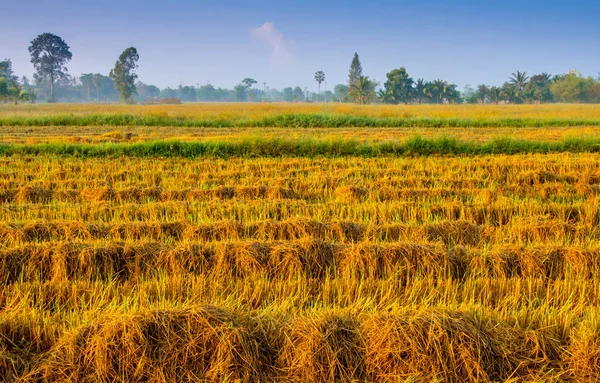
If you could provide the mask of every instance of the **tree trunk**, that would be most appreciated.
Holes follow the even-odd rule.
[[[52,72],[50,75],[50,99],[53,103],[54,101],[54,75]]]

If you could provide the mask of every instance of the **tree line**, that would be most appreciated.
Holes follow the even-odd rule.
[[[0,101],[17,103],[41,101],[90,102],[110,103],[119,101],[126,103],[141,102],[146,103],[278,101],[289,102],[350,102],[360,104],[378,103],[393,104],[414,104],[475,103],[488,104],[511,103],[545,103],[558,102],[581,103],[600,103],[600,78],[585,77],[575,70],[555,76],[544,73],[529,76],[526,72],[516,71],[501,86],[478,85],[475,89],[467,85],[461,93],[456,85],[441,79],[429,81],[421,78],[413,79],[404,67],[390,70],[382,84],[363,74],[363,70],[358,53],[353,55],[346,84],[336,84],[331,91],[327,89],[326,74],[320,70],[315,73],[314,78],[317,84],[317,92],[312,92],[306,87],[287,87],[280,90],[268,87],[249,77],[243,79],[231,89],[216,87],[210,84],[182,85],[176,88],[162,88],[139,81],[136,72],[139,55],[135,47],[125,49],[107,75],[99,73],[83,73],[78,76],[72,76],[68,73],[67,64],[73,58],[70,48],[62,38],[48,32],[36,37],[28,48],[35,73],[32,80],[25,76],[19,77],[13,72],[11,59],[0,60]],[[322,93],[322,84],[326,87]]]

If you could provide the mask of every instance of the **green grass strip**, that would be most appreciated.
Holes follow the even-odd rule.
[[[235,157],[315,157],[319,156],[328,157],[361,156],[361,157],[396,156],[463,155],[467,156],[480,155],[535,153],[591,153],[600,152],[600,139],[571,139],[553,142],[531,141],[504,138],[482,143],[458,140],[451,138],[427,139],[416,137],[403,141],[371,142],[361,142],[353,140],[328,140],[306,139],[288,140],[275,138],[271,139],[258,138],[239,141],[206,141],[200,142],[178,141],[158,141],[135,143],[80,144],[69,143],[59,144],[54,143],[38,144],[0,144],[0,156],[29,155],[45,155],[85,157],[182,157],[187,158],[210,157],[226,158]]]
[[[543,119],[521,118],[490,118],[486,119],[417,117],[401,118],[374,117],[339,114],[289,114],[277,115],[256,119],[218,119],[200,120],[183,117],[143,116],[124,114],[100,114],[78,115],[57,114],[53,115],[34,117],[0,117],[0,126],[163,126],[186,127],[205,127],[209,128],[224,127],[270,127],[315,128],[358,127],[426,127],[430,128],[473,127],[555,127],[578,126],[600,126],[600,119]]]

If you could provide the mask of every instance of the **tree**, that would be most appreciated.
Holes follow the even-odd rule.
[[[524,91],[527,97],[538,103],[549,102],[553,99],[551,91],[550,92],[551,75],[547,73],[542,73],[540,74],[531,76],[528,83],[525,88]]]
[[[506,82],[502,85],[501,90],[501,100],[507,102],[511,103],[517,101],[516,91],[514,85],[508,82]]]
[[[349,72],[348,81],[348,86],[352,86],[351,85],[356,83],[356,82],[362,74],[362,66],[360,62],[358,54],[355,52],[350,68]]]
[[[244,88],[243,92],[241,89],[235,88],[234,87],[234,91],[236,95],[236,99],[239,101],[244,101],[248,100],[248,96],[253,85],[257,84],[256,80],[252,78],[245,78],[242,80],[240,85],[244,87]]]
[[[242,83],[235,86],[234,89],[235,99],[238,101],[247,101],[248,97],[248,87],[246,84]]]
[[[214,86],[210,84],[205,84],[207,85],[200,86],[198,89],[198,99],[201,101],[213,101],[217,100],[216,90]]]
[[[159,98],[160,94],[160,89],[153,85],[149,85],[139,81],[136,84],[136,88],[138,95],[138,99],[143,102],[148,103],[154,103]],[[195,90],[194,93],[195,96]]]
[[[360,104],[367,104],[373,101],[377,96],[375,90],[378,85],[378,83],[372,80],[370,80],[368,76],[360,76],[355,83],[350,85],[349,91],[350,97]]]
[[[384,89],[379,89],[376,94],[377,94],[377,96],[382,102],[386,104],[390,104],[394,102],[393,100],[393,96],[391,91],[387,91]]]
[[[12,67],[12,63],[10,59],[5,59],[4,61],[0,61],[0,77],[4,78],[7,82],[14,81],[16,81],[17,77],[14,74]]]
[[[523,92],[527,84],[529,78],[526,72],[517,71],[516,73],[512,73],[509,79],[509,83],[513,86],[515,92],[514,93],[515,101],[522,102]]]
[[[333,98],[339,102],[348,102],[349,96],[348,97],[349,88],[347,85],[343,84],[338,84],[334,86]]]
[[[315,74],[315,80],[317,81],[318,85],[318,94],[320,98],[320,87],[321,83],[325,81],[325,73],[322,71],[317,71]]]
[[[401,102],[407,104],[411,101],[414,94],[413,83],[413,79],[409,76],[404,67],[399,68],[401,69],[395,69],[386,74],[387,79],[384,84],[385,96],[384,102],[393,104],[397,104]]]
[[[481,101],[482,105],[486,103],[486,99],[489,98],[489,94],[490,90],[486,85],[482,84],[478,86],[476,93],[477,99]]]
[[[589,77],[582,77],[581,73],[571,69],[568,74],[558,77],[550,86],[550,90],[558,102],[568,102],[572,103],[577,102],[589,102],[591,94],[592,95],[595,82],[593,78]]]
[[[193,87],[187,86],[180,86],[179,88],[179,92],[181,100],[187,102],[192,102],[196,101],[196,92]]]
[[[3,99],[7,97],[8,95],[8,83],[4,77],[0,77],[0,99]]]
[[[494,86],[492,86],[489,90],[488,94],[489,96],[490,102],[497,104],[501,101],[502,97],[502,89],[498,87]]]
[[[244,78],[241,83],[242,84],[248,89],[252,88],[253,85],[257,84],[257,82],[255,79],[249,78]]]
[[[8,89],[8,94],[9,98],[13,101],[16,106],[20,100],[24,100],[26,96],[25,97],[26,92],[24,90],[22,85],[21,85],[16,81],[12,81],[11,85]]]
[[[283,101],[290,102],[291,102],[295,99],[294,98],[293,88],[289,87],[287,87],[283,89],[282,92]]]
[[[169,87],[162,89],[160,93],[161,98],[166,99],[172,99],[177,98],[177,94],[176,90]]]
[[[119,93],[122,102],[130,103],[133,101],[132,97],[136,92],[135,80],[139,77],[137,75],[134,71],[138,68],[137,63],[139,59],[139,56],[136,48],[130,47],[123,51],[118,60],[116,61],[115,66],[110,72],[109,76],[113,81],[115,87]]]
[[[293,91],[294,97],[294,101],[300,102],[305,100],[305,94],[303,90],[298,86],[296,86]]]
[[[98,73],[97,73],[93,75],[91,80],[92,82],[92,83],[96,89],[96,102],[100,101],[99,100],[99,88],[100,82],[102,78],[102,75]]]
[[[69,47],[62,38],[50,33],[44,33],[35,38],[31,43],[29,50],[31,57],[31,63],[33,64],[39,78],[47,80],[50,88],[50,101],[55,101],[54,90],[54,84],[56,80],[66,77],[67,69],[66,65],[68,61],[72,59],[72,54]]]
[[[440,104],[444,102],[444,100],[451,103],[459,101],[459,94],[457,90],[456,91],[457,85],[451,84],[443,80],[439,79],[431,82],[431,90],[434,101],[435,102]]]
[[[92,73],[88,73],[86,74],[81,74],[80,79],[80,81],[87,91],[87,100],[89,103],[90,99],[90,89],[93,84],[93,79],[94,75]]]
[[[417,103],[421,104],[428,96],[427,89],[427,82],[423,79],[417,79],[414,85],[414,95],[417,102]]]

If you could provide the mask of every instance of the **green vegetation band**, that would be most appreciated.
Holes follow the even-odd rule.
[[[419,137],[414,137],[402,142],[391,141],[375,143],[364,143],[353,140],[330,140],[300,139],[296,140],[266,139],[259,138],[239,141],[204,141],[198,142],[176,141],[158,141],[138,143],[82,144],[0,144],[0,156],[21,155],[50,155],[88,157],[128,156],[135,157],[183,157],[187,158],[206,157],[278,157],[283,156],[302,157],[325,156],[323,157],[356,156],[372,157],[379,156],[452,155],[472,155],[569,152],[574,153],[600,152],[600,139],[570,139],[554,142],[531,141],[503,138],[484,143],[461,141],[452,138],[426,139]]]
[[[399,118],[358,116],[343,114],[286,114],[254,119],[218,119],[198,120],[182,116],[139,116],[124,114],[57,115],[38,117],[20,117],[0,118],[0,126],[159,126],[196,127],[216,128],[221,127],[278,127],[301,128],[369,127],[426,127],[431,128],[476,127],[544,127],[585,126],[600,126],[600,120],[594,119],[544,119],[522,118],[492,118],[486,119],[454,118],[417,117]]]

